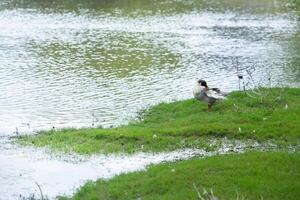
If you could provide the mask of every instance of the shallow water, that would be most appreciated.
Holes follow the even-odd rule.
[[[130,156],[119,156],[82,158],[77,156],[52,156],[43,150],[39,150],[15,147],[8,142],[7,136],[26,133],[32,133],[37,130],[64,127],[116,126],[136,117],[137,111],[160,102],[191,98],[191,90],[197,78],[206,79],[210,85],[229,91],[238,89],[237,72],[236,65],[247,80],[246,70],[255,65],[253,75],[255,83],[270,86],[300,86],[300,50],[299,17],[289,9],[282,5],[285,1],[259,0],[248,1],[238,0],[219,1],[193,0],[157,0],[153,1],[131,0],[76,0],[72,1],[44,0],[1,0],[0,8],[0,136],[5,136],[0,139],[0,187],[1,199],[16,199],[20,195],[39,194],[36,181],[50,198],[62,193],[71,194],[75,188],[88,179],[94,180],[98,177],[109,178],[118,173],[142,169],[148,164],[183,157],[194,155],[202,155],[202,151],[184,151],[167,154],[138,154]]]
[[[164,161],[172,161],[186,159],[193,157],[205,157],[218,154],[233,153],[240,153],[244,151],[248,148],[260,148],[262,146],[254,141],[248,140],[247,142],[223,140],[219,148],[213,152],[209,152],[199,149],[187,149],[165,153],[138,153],[131,155],[127,155],[123,154],[106,156],[102,155],[98,155],[86,157],[73,154],[65,155],[49,153],[47,149],[22,148],[12,145],[6,139],[2,139],[0,149],[0,181],[1,185],[0,190],[1,195],[0,198],[2,200],[19,199],[21,194],[24,197],[28,197],[33,194],[37,197],[41,197],[37,184],[41,187],[43,194],[52,199],[59,195],[71,195],[78,187],[82,185],[88,180],[95,180],[99,178],[107,179],[112,177],[121,173],[143,170],[147,165],[160,163]],[[267,145],[273,149],[277,146]],[[9,158],[9,162],[5,161]]]

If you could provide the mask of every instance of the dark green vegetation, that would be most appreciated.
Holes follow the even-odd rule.
[[[207,147],[207,139],[225,137],[239,139],[245,139],[249,138],[261,141],[271,140],[276,143],[285,144],[298,144],[300,135],[300,125],[299,121],[300,111],[300,89],[292,88],[275,88],[273,89],[262,89],[254,91],[242,92],[233,92],[229,95],[228,100],[219,103],[214,106],[212,112],[208,114],[206,104],[193,99],[170,103],[162,103],[146,111],[140,115],[140,121],[134,122],[117,128],[105,129],[96,128],[75,130],[69,129],[58,131],[48,131],[32,136],[24,136],[19,138],[17,142],[25,145],[48,146],[52,149],[64,151],[74,151],[81,154],[99,153],[126,152],[131,153],[137,151],[159,151],[170,150],[193,147],[200,148]]]
[[[2,0],[2,7],[6,9],[20,8],[24,9],[33,8],[46,13],[53,12],[72,12],[78,14],[85,13],[85,10],[89,10],[90,13],[96,14],[109,13],[115,16],[119,16],[138,17],[142,16],[167,15],[171,15],[175,13],[186,13],[203,11],[207,10],[222,11],[230,11],[241,12],[250,11],[259,14],[264,14],[268,12],[274,13],[279,12],[286,12],[286,4],[298,5],[299,0],[283,0],[274,2],[273,0],[253,0],[249,1],[235,0],[230,1],[210,0],[193,0],[189,1],[167,0],[107,0],[47,0]]]
[[[295,200],[300,199],[300,154],[278,153],[270,152],[266,153],[258,152],[237,155],[228,155],[218,156],[202,159],[195,159],[173,163],[167,163],[149,167],[147,171],[131,173],[118,176],[108,181],[100,180],[94,183],[90,182],[78,190],[76,194],[71,199],[81,200],[112,199],[123,199],[121,200],[138,199],[148,200],[165,199],[179,200],[186,199],[197,199],[197,189],[203,194],[203,187],[209,191],[211,187],[215,195],[219,200],[232,199],[237,199],[237,191],[240,199],[255,200],[259,199],[270,200]],[[69,199],[63,197],[60,199]]]
[[[293,4],[294,3],[296,8],[300,10],[300,0],[293,0]]]

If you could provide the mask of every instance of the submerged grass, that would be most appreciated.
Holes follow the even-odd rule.
[[[206,111],[207,105],[192,99],[170,103],[162,103],[151,108],[141,114],[140,120],[120,127],[108,129],[93,128],[83,129],[68,129],[57,131],[44,131],[37,135],[23,136],[18,138],[17,142],[24,145],[47,146],[52,149],[63,151],[74,151],[81,154],[123,152],[131,153],[138,151],[159,151],[172,150],[180,148],[198,148],[209,147],[209,140],[212,138],[221,138],[225,136],[229,138],[242,139],[254,139],[260,141],[272,140],[276,143],[289,144],[298,144],[300,136],[300,89],[296,88],[276,88],[268,89],[262,88],[256,91],[238,92],[231,92],[227,100],[219,103],[214,106],[211,114]]]
[[[300,157],[298,153],[294,154],[279,152],[270,152],[266,153],[260,152],[245,153],[247,154],[217,156],[201,159],[195,159],[170,163],[165,163],[150,167],[145,171],[120,175],[109,180],[99,180],[95,182],[89,182],[79,189],[72,198],[62,197],[58,198],[61,200],[71,199],[76,200],[97,200],[120,199],[124,200],[139,199],[147,200],[166,199],[178,200],[187,199],[199,199],[198,191],[204,197],[203,188],[208,190],[212,189],[218,200],[238,199],[253,200],[261,199],[268,200],[295,200],[300,199]],[[207,195],[213,196],[208,193]],[[208,197],[207,199],[213,199]]]

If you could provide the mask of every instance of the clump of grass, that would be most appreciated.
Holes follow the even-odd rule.
[[[31,195],[27,197],[21,196],[20,196],[19,200],[49,200],[49,198],[45,197],[40,197],[34,194],[31,194]]]
[[[143,200],[164,199],[180,200],[184,199],[197,200],[195,199],[216,200],[242,199],[253,200],[261,199],[270,200],[292,200],[299,199],[300,195],[300,155],[281,152],[250,152],[252,153],[216,156],[202,159],[195,159],[170,163],[166,163],[152,166],[145,171],[123,174],[108,180],[99,180],[95,182],[89,182],[79,189],[72,198],[60,197],[60,200],[73,199],[73,200],[108,199],[121,200],[143,199]],[[201,188],[212,188],[208,191],[202,191]]]
[[[219,103],[214,106],[211,113],[206,112],[207,104],[192,99],[170,103],[162,103],[151,108],[142,114],[139,121],[115,128],[105,129],[89,128],[91,129],[66,129],[58,131],[44,131],[37,135],[25,136],[19,137],[17,142],[24,145],[47,146],[53,149],[67,152],[72,151],[82,154],[123,152],[132,153],[138,151],[161,151],[172,150],[180,148],[208,148],[210,139],[227,137],[233,139],[253,139],[262,142],[267,140],[271,140],[282,145],[286,144],[290,144],[294,145],[298,143],[300,136],[300,125],[299,121],[300,111],[300,89],[294,88],[274,88],[270,89],[260,88],[258,90],[248,91],[233,92],[229,95],[228,100]]]
[[[197,199],[200,200],[219,200],[221,199],[215,196],[212,188],[209,189],[211,190],[206,190],[204,187],[202,190],[198,190],[200,189],[194,184],[196,183],[193,183],[193,186],[197,194]],[[239,193],[237,190],[236,200],[246,200],[244,196],[239,194]],[[263,200],[263,197],[260,199]]]
[[[44,196],[41,186],[36,182],[35,183],[38,188],[40,193],[40,197],[36,196],[38,195],[32,194],[27,197],[20,195],[19,199],[22,200],[48,200],[50,199],[46,196]]]

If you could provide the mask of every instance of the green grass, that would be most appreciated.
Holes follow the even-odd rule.
[[[141,120],[117,128],[105,129],[95,128],[74,130],[76,129],[69,129],[58,131],[48,131],[32,136],[25,136],[18,138],[17,142],[24,145],[47,146],[52,149],[62,151],[74,151],[81,154],[123,152],[131,153],[138,151],[161,151],[192,147],[207,147],[209,138],[221,138],[225,136],[229,138],[244,139],[249,138],[261,141],[272,140],[277,143],[290,144],[298,144],[300,136],[300,89],[294,88],[275,88],[271,89],[259,89],[263,95],[258,95],[252,92],[248,92],[248,96],[245,92],[232,92],[226,101],[220,102],[215,105],[212,112],[208,113],[206,104],[192,99],[170,103],[162,103],[151,108],[140,115]]]
[[[280,152],[270,152],[266,153],[260,152],[250,152],[252,153],[229,155],[216,156],[202,159],[195,159],[171,163],[165,163],[150,167],[145,171],[131,173],[120,175],[109,180],[99,180],[95,182],[89,182],[79,189],[71,199],[78,200],[108,200],[112,199],[116,200],[120,199],[125,200],[139,199],[148,200],[169,200],[198,199],[196,190],[193,185],[193,183],[200,192],[204,188],[208,190],[212,188],[215,195],[220,200],[237,199],[237,191],[241,200],[243,196],[247,200],[255,200],[263,198],[265,200],[295,200],[300,199],[300,155]],[[61,196],[61,200],[69,199]]]

